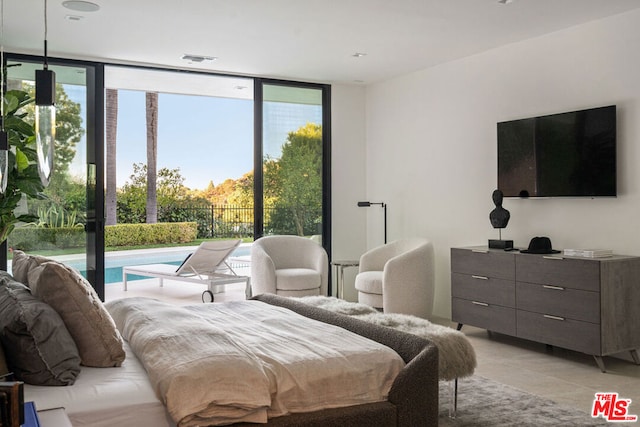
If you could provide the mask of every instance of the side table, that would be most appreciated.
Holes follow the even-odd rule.
[[[337,261],[332,261],[332,265],[336,267],[336,277],[337,293],[337,297],[344,300],[344,269],[348,267],[359,267],[359,260],[335,260]]]

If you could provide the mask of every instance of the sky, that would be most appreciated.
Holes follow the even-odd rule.
[[[253,170],[253,101],[238,99],[160,93],[158,100],[158,151],[157,168],[179,169],[181,175],[185,178],[184,185],[192,189],[205,189],[211,181],[217,186],[227,179],[236,179]],[[145,91],[118,90],[118,113],[116,158],[117,166],[117,188],[130,181],[134,163],[146,163],[146,130]],[[289,131],[295,130],[309,122],[322,123],[322,108],[318,105],[293,104],[278,102],[265,102],[264,114],[268,119],[264,126],[264,152],[272,158],[278,158]],[[82,177],[86,174],[86,137],[76,147],[77,152],[71,168],[73,174]],[[80,103],[83,117],[86,110],[86,89],[80,86],[65,85],[65,91],[72,101]]]
[[[192,189],[205,189],[211,180],[216,186],[228,178],[237,179],[253,169],[253,102],[248,100],[167,94],[161,92],[158,99],[158,150],[157,169],[165,168],[174,169],[179,168],[181,174],[185,179],[185,185]],[[146,163],[146,138],[145,93],[137,91],[118,90],[117,171],[117,186],[120,187],[128,181],[133,169],[133,163]]]

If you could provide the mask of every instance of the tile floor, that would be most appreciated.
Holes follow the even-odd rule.
[[[596,392],[617,392],[621,398],[633,399],[629,409],[630,414],[640,415],[640,367],[627,360],[626,354],[619,357],[605,357],[606,373],[602,373],[598,368],[592,356],[557,348],[549,349],[544,345],[514,338],[465,325],[463,331],[474,346],[478,361],[477,374],[590,413]],[[128,291],[123,291],[121,284],[111,284],[106,286],[106,300],[132,296],[145,296],[162,299],[181,305],[201,303],[201,295],[206,286],[165,280],[164,287],[159,288],[157,278],[130,282]],[[244,284],[227,285],[226,291],[215,295],[215,302],[244,299]],[[444,319],[431,319],[435,322],[456,327],[452,323]]]

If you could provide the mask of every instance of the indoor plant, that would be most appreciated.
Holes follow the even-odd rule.
[[[17,90],[7,91],[4,97],[4,128],[8,136],[8,149],[7,186],[5,192],[0,195],[0,242],[4,242],[18,222],[31,222],[38,218],[28,214],[26,207],[22,210],[21,205],[25,204],[27,197],[36,198],[42,198],[43,185],[38,175],[34,125],[25,120],[27,113],[24,107],[34,102],[27,92]]]

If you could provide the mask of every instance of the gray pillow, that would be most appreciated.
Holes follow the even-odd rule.
[[[93,367],[108,367],[121,366],[125,358],[124,342],[111,317],[104,307],[92,286],[77,270],[51,259],[14,250],[13,254],[12,271],[15,279],[25,284],[30,288],[33,295],[53,308],[60,316],[77,346],[83,365]]]
[[[12,271],[13,279],[29,287],[28,276],[29,271],[46,262],[51,261],[50,259],[42,256],[27,254],[19,250],[13,250]]]
[[[124,342],[114,322],[91,285],[77,270],[56,262],[46,262],[28,271],[29,287],[35,296],[50,306],[59,314],[77,347],[82,361],[82,365],[94,367],[108,367],[121,366],[125,358]]]
[[[13,371],[17,379],[33,385],[72,385],[80,371],[80,359],[77,348],[58,313],[45,303],[34,297],[26,286],[16,281],[6,272],[0,272],[0,340],[3,346],[8,367]]]

